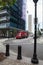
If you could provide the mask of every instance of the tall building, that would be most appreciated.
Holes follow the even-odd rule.
[[[22,9],[22,17],[26,22],[26,4],[27,0],[23,0]]]
[[[7,6],[7,7],[2,8],[2,10],[0,10],[0,33],[3,33],[3,36],[8,36],[6,37],[10,36],[13,36],[14,30],[14,29],[19,30],[25,30],[25,21],[21,18],[22,14],[22,1],[21,0],[17,0],[17,2],[11,7]]]
[[[18,13],[21,14],[22,17],[22,8],[23,0],[17,0],[16,5],[18,6]],[[19,5],[17,5],[17,4],[18,4]]]
[[[22,7],[22,17],[21,17],[25,22],[25,31],[27,27],[26,18],[27,14],[26,16],[27,13],[26,8],[27,4],[27,0],[23,0]]]
[[[43,0],[42,1],[42,29],[43,27]]]
[[[32,32],[32,15],[28,15],[28,31],[31,32]]]

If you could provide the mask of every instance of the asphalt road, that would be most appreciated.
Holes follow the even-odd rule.
[[[22,55],[28,57],[32,57],[33,55],[33,46],[35,45],[31,44],[24,44],[26,45],[22,45]],[[39,59],[43,60],[43,44],[38,44],[37,47],[37,54]],[[17,53],[17,46],[13,45],[11,47],[10,45],[10,49],[13,51]]]
[[[21,45],[22,47],[22,55],[27,57],[31,57],[32,59],[33,53],[34,45],[32,37],[31,39],[26,39],[28,40],[24,39],[26,40],[22,39],[21,41],[17,40],[11,40],[7,41],[9,42],[9,44],[13,44],[11,45],[10,46],[10,48],[11,50],[17,53],[18,48],[17,50],[18,46],[19,45],[13,45],[14,44],[12,43],[17,44],[23,44]],[[38,59],[39,59],[43,60],[43,43],[42,43],[38,40],[40,43],[37,43],[37,55]],[[41,39],[39,40],[43,40],[43,39]]]

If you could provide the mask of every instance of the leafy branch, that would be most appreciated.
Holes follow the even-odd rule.
[[[17,1],[15,0],[0,0],[0,9],[3,7],[7,5],[11,6],[15,4],[14,3]]]

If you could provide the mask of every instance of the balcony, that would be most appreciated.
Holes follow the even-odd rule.
[[[7,17],[6,15],[5,17],[1,17],[0,19],[0,23],[2,21],[9,21],[10,17],[9,16]]]
[[[8,13],[7,10],[2,10],[1,9],[0,14],[3,14]]]

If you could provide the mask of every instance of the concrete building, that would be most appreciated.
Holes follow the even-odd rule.
[[[28,31],[31,32],[32,32],[32,15],[28,15]]]

